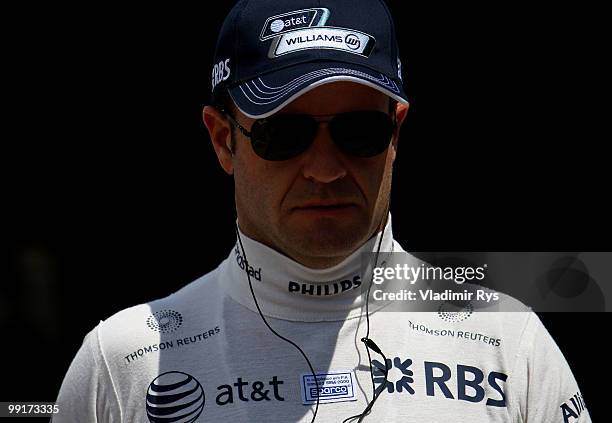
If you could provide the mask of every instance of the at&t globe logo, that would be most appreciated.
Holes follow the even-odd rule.
[[[148,418],[151,423],[191,423],[195,422],[202,412],[205,402],[205,395],[201,384],[192,376],[182,372],[174,371],[170,371],[160,375],[151,382],[147,391],[146,400],[146,409]]]
[[[277,33],[283,30],[285,26],[284,22],[281,20],[277,19],[272,22],[270,28],[272,32]]]

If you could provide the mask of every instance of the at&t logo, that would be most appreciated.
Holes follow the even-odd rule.
[[[195,422],[202,412],[205,402],[205,395],[201,384],[192,376],[182,372],[172,371],[160,375],[150,383],[146,397],[146,409],[148,418],[151,423],[191,423]]]

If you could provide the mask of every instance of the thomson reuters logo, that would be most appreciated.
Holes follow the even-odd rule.
[[[149,316],[146,323],[148,327],[152,330],[163,333],[167,333],[172,332],[177,329],[181,326],[183,322],[183,318],[181,314],[173,310],[161,310]]]
[[[463,306],[445,302],[439,306],[438,311],[438,317],[443,320],[451,323],[455,323],[463,321],[470,317],[472,315],[474,308],[472,303],[468,303]]]
[[[195,422],[202,412],[205,402],[205,395],[202,386],[194,377],[185,373],[176,371],[171,371],[160,375],[150,383],[146,397],[146,409],[148,418],[151,423],[191,423]]]

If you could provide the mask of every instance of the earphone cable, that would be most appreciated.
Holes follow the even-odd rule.
[[[318,394],[320,391],[318,380],[311,362],[303,350],[293,341],[280,334],[274,329],[270,325],[262,312],[254,292],[251,279],[248,270],[249,266],[247,258],[237,225],[236,226],[236,232],[244,260],[246,273],[253,300],[261,318],[269,330],[280,339],[290,344],[298,350],[308,365],[309,369],[313,376],[317,391]],[[315,410],[311,422],[314,423],[316,418],[319,406],[319,395],[317,394]]]

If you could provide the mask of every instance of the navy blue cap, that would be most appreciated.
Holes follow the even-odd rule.
[[[272,115],[306,92],[318,86],[337,81],[351,81],[372,87],[402,103],[408,103],[402,84],[401,65],[393,21],[384,0],[240,0],[226,17],[219,36],[212,73],[212,101],[218,103],[223,90],[227,90],[237,107],[246,115],[253,118],[262,118]]]

